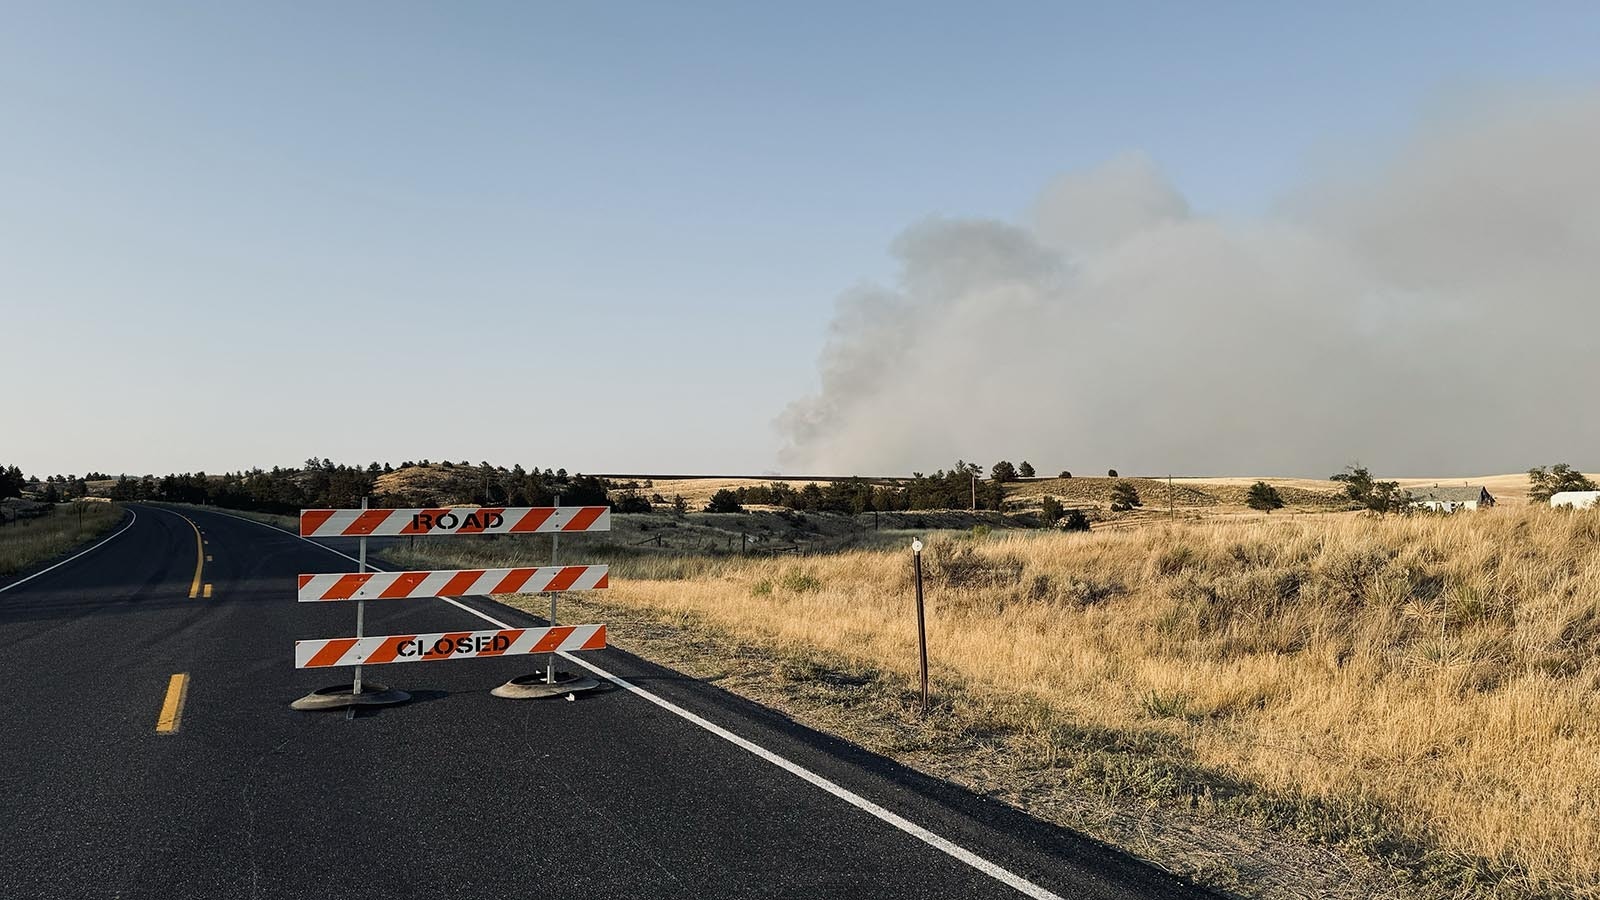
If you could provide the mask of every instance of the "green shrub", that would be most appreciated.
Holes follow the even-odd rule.
[[[1140,697],[1141,705],[1146,714],[1152,718],[1184,718],[1188,715],[1190,698],[1180,690],[1164,693],[1152,690]]]
[[[612,502],[613,510],[618,513],[648,513],[653,509],[649,500],[634,491],[630,490],[620,493]]]
[[[1285,504],[1279,492],[1272,486],[1263,481],[1258,481],[1250,487],[1247,499],[1247,504],[1250,508],[1269,512],[1273,510],[1282,508]]]
[[[1580,472],[1574,470],[1569,464],[1559,462],[1546,471],[1545,467],[1537,467],[1529,470],[1530,487],[1527,495],[1532,502],[1547,503],[1553,494],[1568,491],[1596,491],[1596,485]]]
[[[811,593],[820,590],[822,586],[821,580],[808,572],[801,569],[787,569],[780,578],[779,586],[793,593]]]
[[[721,489],[714,493],[706,506],[705,511],[713,513],[740,513],[744,511],[738,496],[734,491],[727,489]]]

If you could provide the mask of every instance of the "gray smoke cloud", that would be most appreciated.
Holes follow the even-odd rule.
[[[1328,475],[1356,458],[1389,474],[1460,475],[1517,470],[1562,459],[1593,467],[1600,419],[1591,406],[1600,356],[1600,91],[1559,97],[1499,97],[1428,121],[1381,161],[1306,183],[1258,221],[1219,220],[1196,214],[1150,159],[1133,153],[1050,183],[1026,222],[936,219],[911,226],[891,246],[901,270],[896,285],[859,288],[840,297],[819,365],[819,391],[788,406],[776,423],[788,441],[780,462],[789,471],[897,473],[947,466],[957,458],[1030,460],[1050,475],[1064,467],[1090,475],[1114,466],[1125,473]]]

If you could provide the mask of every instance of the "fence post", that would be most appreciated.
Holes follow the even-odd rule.
[[[926,713],[929,701],[929,685],[927,648],[925,624],[923,582],[921,556],[923,545],[919,539],[914,539],[912,543],[914,562],[916,607],[920,663],[921,699],[922,712]]]

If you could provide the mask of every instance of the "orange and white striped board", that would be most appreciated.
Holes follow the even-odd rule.
[[[603,589],[608,587],[608,565],[573,565],[515,568],[320,574],[303,574],[299,576],[298,601],[303,602],[448,597]]]
[[[412,509],[310,509],[301,511],[299,534],[304,537],[338,537],[531,533],[610,531],[610,509],[604,506],[518,508],[464,507]]]
[[[554,652],[603,649],[606,645],[605,625],[579,625],[539,628],[341,638],[295,641],[295,665],[296,669],[449,660]]]

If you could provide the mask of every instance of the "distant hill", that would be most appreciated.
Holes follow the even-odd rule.
[[[1018,520],[1004,524],[1027,526],[1049,496],[1066,508],[1082,510],[1097,527],[1129,527],[1164,517],[1200,518],[1267,515],[1247,508],[1249,486],[1260,479],[1275,487],[1286,506],[1272,516],[1340,512],[1351,508],[1339,483],[1324,479],[1225,477],[1034,478],[1015,481],[1003,487],[1003,513]],[[675,496],[682,496],[690,510],[699,512],[716,491],[762,487],[784,480],[788,490],[800,490],[812,482],[825,491],[839,482],[825,478],[641,475],[611,476],[605,481],[577,476],[562,481],[497,466],[430,463],[409,465],[373,476],[371,491],[375,505],[397,507],[472,504],[485,495],[512,499],[507,505],[550,501],[550,494],[559,488],[566,503],[596,503],[606,491],[613,502],[634,494],[633,503],[652,502],[658,511],[667,511]],[[1528,479],[1524,472],[1463,478],[1394,477],[1403,489],[1470,483],[1486,486],[1502,506],[1526,503]],[[312,497],[326,498],[329,469],[289,469],[271,473],[291,484],[289,491],[272,495],[285,510]],[[1121,480],[1134,486],[1143,504],[1121,513],[1110,511],[1112,489]],[[89,481],[89,496],[111,497],[116,481]],[[358,484],[347,484],[339,503],[366,490],[363,471],[353,468]],[[912,479],[877,477],[850,481],[888,487],[905,486]],[[922,527],[897,515],[892,526],[882,517],[874,523],[886,527]],[[174,499],[170,488],[125,497]],[[225,476],[207,475],[204,483],[219,485]],[[760,491],[747,500],[772,497],[771,491]],[[766,508],[747,501],[751,510]]]

